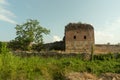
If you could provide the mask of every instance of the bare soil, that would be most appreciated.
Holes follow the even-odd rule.
[[[96,76],[96,75],[84,72],[84,73],[73,72],[66,75],[67,80],[120,80],[120,74],[112,73],[106,73],[99,75],[101,76]]]

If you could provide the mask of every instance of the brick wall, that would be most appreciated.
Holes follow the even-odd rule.
[[[73,52],[86,53],[90,53],[91,51],[91,46],[94,45],[94,28],[89,24],[74,23],[72,23],[68,24],[65,28],[65,48],[66,52]]]
[[[116,53],[120,52],[120,45],[114,45],[102,44],[96,44],[94,49],[94,53],[97,54],[103,54],[112,53]]]

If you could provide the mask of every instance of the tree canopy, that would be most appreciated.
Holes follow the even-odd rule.
[[[38,44],[42,44],[43,42],[43,34],[47,34],[46,35],[50,33],[50,30],[47,29],[41,26],[37,20],[33,20],[31,19],[27,20],[25,23],[18,25],[16,25],[15,30],[16,28],[16,32],[17,38],[16,36],[15,40],[12,41],[16,44],[17,43],[16,47],[20,47],[24,49],[28,49],[28,48],[31,44],[31,43],[35,42],[34,43]]]

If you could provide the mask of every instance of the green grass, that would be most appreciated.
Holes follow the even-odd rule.
[[[63,57],[59,58],[53,57],[47,57],[47,58],[40,56],[42,57],[35,56],[37,57],[31,56],[32,57],[27,57],[21,58],[23,57],[16,56],[8,52],[5,53],[7,54],[0,54],[0,80],[65,80],[65,74],[72,72],[87,72],[92,73],[98,75],[102,73],[110,72],[115,73],[120,73],[120,58],[114,59],[113,58],[107,59],[109,58],[100,60],[101,58],[99,60],[98,56],[92,61],[85,61],[76,56],[72,57]],[[104,57],[103,54],[102,56]]]

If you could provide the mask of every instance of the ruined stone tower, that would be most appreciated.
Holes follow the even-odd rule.
[[[94,27],[93,29],[92,25],[88,24],[76,23],[69,23],[69,24],[65,26],[65,51],[67,52],[71,52],[86,53],[91,53],[92,47],[93,45],[94,47]]]

